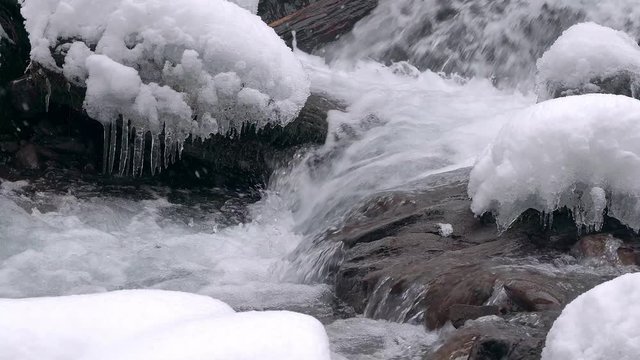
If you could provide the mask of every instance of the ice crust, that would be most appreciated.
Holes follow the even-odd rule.
[[[612,359],[627,360],[637,359],[640,352],[640,327],[637,320],[640,316],[640,273],[624,275],[596,287],[582,295],[566,306],[559,318],[555,322],[546,339],[546,345],[542,354],[542,360],[572,360],[576,359],[587,360]]]
[[[577,90],[583,92],[597,92],[599,87],[591,82],[605,79],[625,72],[633,77],[640,75],[640,47],[632,37],[622,32],[590,22],[575,25],[565,31],[562,35],[538,61],[537,86],[540,100],[545,100],[551,98],[556,89],[566,89]]]
[[[19,299],[0,299],[0,360],[28,360],[81,359],[85,360],[114,359],[150,359],[165,360],[198,359],[218,360],[263,359],[283,360],[290,359],[328,360],[330,352],[327,335],[321,323],[310,316],[284,311],[236,313],[226,304],[208,297],[185,293],[154,290],[128,290],[109,293],[58,297]]]
[[[616,218],[636,231],[640,230],[640,187],[637,180],[640,176],[640,101],[624,96],[600,94],[588,94],[551,100],[536,105],[515,115],[479,158],[471,174],[469,186],[469,196],[473,199],[471,207],[476,215],[493,212],[501,229],[509,227],[521,213],[531,208],[547,214],[564,207],[572,211],[576,223],[591,230],[598,230],[602,226],[605,207],[609,216]]]
[[[189,133],[199,137],[241,129],[243,123],[255,124],[259,128],[269,124],[286,124],[295,118],[309,96],[309,80],[300,63],[275,32],[256,16],[226,0],[22,0],[22,10],[32,49],[31,60],[48,69],[61,73],[73,84],[88,88],[84,106],[90,116],[102,122],[110,133],[105,135],[105,141],[115,146],[136,131],[134,146],[139,152],[144,150],[144,132],[151,131],[153,141],[151,155],[157,160],[160,156],[160,142],[166,143],[163,162],[172,162]],[[116,161],[112,149],[107,162],[111,171],[118,162],[120,172],[133,161],[133,173],[142,171],[143,155],[121,156],[121,161]],[[116,138],[119,133],[112,129],[120,116],[124,119],[126,133]],[[242,1],[242,6],[255,7],[254,2]],[[159,139],[164,128],[165,138]]]

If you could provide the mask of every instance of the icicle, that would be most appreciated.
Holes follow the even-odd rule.
[[[111,174],[113,171],[115,161],[116,153],[117,137],[116,139],[117,133],[117,124],[113,121],[110,126],[110,147],[109,152],[108,169],[108,174]]]
[[[165,127],[165,139],[164,144],[165,142],[164,157],[164,166],[165,170],[170,164],[171,154],[171,148],[173,140],[172,141],[171,131]]]
[[[133,168],[132,174],[135,178],[138,174],[142,175],[142,170],[144,158],[144,130],[141,128],[136,128],[134,143]]]
[[[177,145],[178,159],[181,160],[182,158],[182,153],[184,149],[184,141],[178,141]]]
[[[102,169],[103,175],[107,173],[108,156],[109,144],[109,136],[108,129],[106,124],[102,123],[103,127],[103,171]]]
[[[153,136],[152,149],[151,148],[153,158],[151,166],[152,168],[152,172],[158,171],[159,174],[162,170],[162,160],[161,145],[160,138],[159,134],[154,134]]]
[[[122,132],[121,145],[121,149],[119,167],[119,174],[122,176],[127,174],[128,160],[128,155],[129,151],[128,147],[129,141],[129,130],[128,119],[124,118],[123,117]]]
[[[139,176],[143,175],[144,164],[145,152],[145,137],[146,133],[144,129],[141,129],[140,140],[141,138],[141,154],[139,166],[138,165],[139,171]]]
[[[155,134],[152,133],[151,139],[151,143],[150,148],[151,148],[150,153],[150,161],[149,163],[151,175],[153,176],[155,175],[155,171],[154,162],[156,154],[155,153],[155,145],[156,143],[155,138]]]

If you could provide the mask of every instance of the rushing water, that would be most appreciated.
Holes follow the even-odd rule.
[[[512,113],[535,102],[529,92],[536,58],[570,24],[589,17],[640,35],[638,7],[629,8],[636,0],[550,1],[492,1],[386,0],[346,38],[329,49],[327,58],[297,53],[311,79],[313,91],[344,102],[346,110],[329,113],[329,135],[325,145],[299,154],[291,165],[276,172],[261,199],[255,203],[252,195],[215,190],[197,193],[155,188],[105,190],[92,184],[69,183],[63,192],[47,184],[3,183],[0,192],[0,298],[86,293],[128,288],[151,288],[187,291],[216,297],[239,309],[289,309],[311,314],[326,322],[336,359],[412,359],[437,342],[438,335],[425,333],[422,327],[356,318],[335,299],[330,286],[321,283],[323,266],[337,249],[317,245],[323,233],[339,227],[346,214],[370,195],[394,189],[412,189],[427,186],[431,175],[470,165]],[[509,79],[502,83],[522,85],[494,87],[495,79]]]

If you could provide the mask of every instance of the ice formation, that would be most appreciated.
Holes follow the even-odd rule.
[[[282,360],[291,359],[328,360],[330,351],[327,336],[321,323],[310,316],[288,312],[259,312],[236,313],[226,304],[208,297],[184,293],[153,290],[130,290],[109,293],[60,297],[20,299],[0,299],[0,360],[17,360],[80,359],[87,360],[110,359],[155,359],[159,360],[206,359],[216,360],[265,359]]]
[[[145,160],[145,145],[150,149],[150,164],[152,172],[174,161],[189,133],[201,138],[239,128],[246,122],[262,127],[268,123],[284,125],[295,118],[309,96],[309,82],[302,66],[280,38],[260,18],[225,0],[143,0],[22,0],[22,9],[32,48],[31,60],[51,70],[62,73],[71,83],[87,88],[84,106],[90,116],[102,122],[105,128],[105,171],[140,174]],[[151,132],[151,145],[145,143],[146,132]]]
[[[640,273],[624,275],[600,285],[580,296],[568,305],[554,324],[547,337],[546,344],[542,354],[542,360],[572,360],[576,359],[587,360],[609,359],[630,360],[637,359],[640,352],[640,326],[637,320],[640,316]]]
[[[537,84],[540,100],[544,100],[554,97],[555,92],[568,89],[580,91],[581,93],[598,92],[600,87],[592,82],[625,73],[632,77],[640,76],[640,47],[636,41],[624,32],[615,30],[592,23],[581,23],[574,26],[565,31],[537,63],[538,70],[537,79]],[[640,79],[635,79],[638,89],[631,89],[635,92],[640,91]]]
[[[551,100],[541,103],[513,116],[513,120],[504,127],[494,141],[483,153],[472,170],[469,186],[469,195],[473,199],[471,207],[476,216],[493,211],[500,229],[506,229],[527,209],[532,208],[548,214],[563,207],[570,209],[577,224],[597,231],[602,225],[605,208],[609,216],[616,218],[636,231],[640,230],[640,187],[637,180],[640,176],[640,101],[626,96],[599,94],[589,94]]]

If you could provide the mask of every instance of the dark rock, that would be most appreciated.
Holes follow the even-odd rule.
[[[307,6],[318,0],[260,0],[258,8],[258,15],[267,23],[271,23]]]
[[[481,317],[493,315],[500,315],[500,307],[496,306],[477,306],[461,304],[453,304],[449,309],[449,318],[454,327],[459,328],[464,325],[467,320],[473,320],[477,319]]]
[[[336,40],[341,36],[349,32],[358,21],[369,14],[378,5],[378,0],[317,0],[310,5],[269,24],[291,47],[293,38],[292,31],[296,33],[298,48],[306,52],[311,52],[327,44]]]
[[[37,148],[34,144],[24,144],[16,154],[15,158],[16,166],[20,169],[30,170],[34,170],[39,169],[40,165]]]
[[[577,258],[582,260],[598,262],[615,266],[620,265],[626,266],[639,264],[640,252],[635,248],[629,244],[625,244],[622,240],[615,237],[613,235],[604,233],[605,234],[596,234],[584,236],[576,243],[572,249],[572,254]]]
[[[186,141],[181,160],[156,177],[159,181],[181,186],[237,186],[241,187],[266,185],[272,172],[290,160],[297,151],[306,146],[320,145],[325,141],[328,130],[327,115],[328,111],[342,108],[341,104],[318,95],[311,95],[297,119],[284,127],[278,126],[269,126],[256,131],[255,127],[247,127],[242,133],[231,136],[215,135],[204,141],[198,140]]]
[[[459,359],[474,360],[538,360],[543,347],[547,332],[558,313],[533,313],[527,315],[504,320],[493,316],[467,322],[464,327],[453,333],[436,352],[427,358],[435,360],[455,360]]]
[[[608,267],[606,271],[575,271],[576,259],[568,253],[580,238],[578,229],[567,211],[554,213],[554,224],[549,227],[543,226],[539,212],[528,211],[506,232],[499,234],[490,218],[475,218],[469,209],[470,203],[466,193],[468,169],[436,176],[420,185],[422,192],[395,192],[377,196],[365,202],[348,216],[342,228],[327,235],[326,240],[343,243],[342,262],[335,271],[336,293],[339,298],[367,317],[400,322],[422,323],[429,329],[438,329],[450,322],[461,329],[454,332],[434,358],[441,359],[501,359],[538,359],[546,333],[563,307],[585,291],[626,271]],[[438,223],[453,224],[454,235],[446,238],[438,234]],[[632,243],[627,243],[623,252],[627,259],[634,258]],[[617,228],[608,218],[604,228]]]

